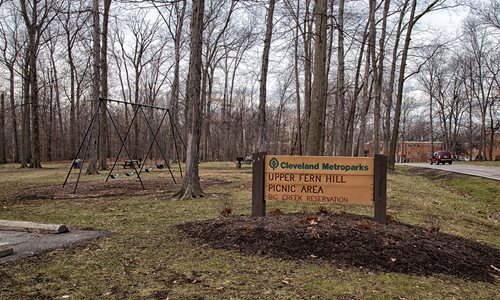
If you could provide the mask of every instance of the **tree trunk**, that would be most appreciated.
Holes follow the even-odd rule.
[[[360,124],[360,131],[357,144],[355,151],[360,157],[365,156],[365,152],[366,128],[366,118],[370,107],[371,99],[371,88],[369,72],[370,66],[371,54],[372,48],[368,46],[368,52],[366,56],[366,60],[363,79],[364,84],[363,85],[362,94],[363,104],[361,113]]]
[[[274,6],[275,8],[275,0],[269,0],[269,6],[267,14],[266,33],[265,32],[264,47],[262,61],[260,83],[259,103],[258,118],[258,151],[265,151],[267,146],[266,117],[266,104],[267,78],[269,59],[269,55],[272,36],[273,24]]]
[[[396,103],[394,121],[394,126],[391,139],[391,142],[388,160],[388,168],[394,171],[395,163],[395,156],[399,132],[399,126],[401,114],[401,108],[403,96],[403,91],[404,83],[406,79],[405,75],[406,65],[411,40],[411,36],[413,28],[416,23],[421,17],[432,9],[440,0],[435,0],[429,4],[425,10],[415,17],[415,13],[417,4],[417,0],[412,0],[411,10],[406,33],[405,40],[403,48],[398,81],[398,85],[396,99]]]
[[[344,33],[344,0],[340,0],[338,6],[339,4],[338,13],[338,42],[337,57],[338,61],[337,66],[337,98],[338,104],[337,110],[338,118],[338,123],[336,127],[338,128],[338,139],[337,137],[338,145],[340,146],[338,154],[342,156],[346,155],[347,145],[347,139],[345,123],[345,91],[346,93],[345,84],[345,66]]]
[[[68,47],[68,60],[70,71],[70,95],[69,99],[70,103],[69,134],[70,135],[69,139],[70,143],[69,147],[71,156],[76,155],[77,147],[77,134],[78,136],[77,127],[76,117],[75,88],[76,84],[75,83],[75,76],[76,68],[73,60],[72,49]],[[69,45],[69,40],[68,43]]]
[[[92,106],[92,113],[95,112],[99,103],[100,81],[100,31],[99,0],[92,0],[93,29],[92,40],[93,41],[92,52],[92,96],[91,100]],[[92,128],[90,146],[90,152],[89,163],[86,171],[87,175],[98,174],[97,163],[98,147],[97,136],[96,138],[97,132],[93,132],[95,128]]]
[[[192,123],[189,131],[187,144],[186,171],[182,185],[181,190],[174,195],[182,199],[186,199],[202,197],[204,196],[200,183],[199,172],[199,151],[201,131],[201,117],[200,108],[202,53],[203,15],[204,17],[204,0],[193,0],[191,23],[191,32],[190,53],[189,68],[187,80],[186,95],[187,99],[190,106],[188,111],[191,115],[190,119]]]
[[[377,130],[380,130],[381,118],[381,110],[382,88],[384,85],[383,79],[384,77],[384,70],[385,48],[385,43],[387,23],[388,16],[390,5],[391,0],[385,0],[382,21],[381,36],[380,34],[379,45],[378,70],[378,78],[376,78],[377,82],[375,92],[375,115],[378,120],[378,124]],[[383,152],[387,155],[389,151],[389,147],[383,147]],[[384,139],[384,145],[388,145],[387,138]],[[378,135],[380,136],[380,131],[379,131]]]
[[[103,23],[102,40],[102,44],[100,56],[101,76],[101,96],[104,98],[108,98],[108,43],[108,29],[110,5],[112,0],[104,0]],[[100,129],[99,138],[99,170],[108,170],[107,160],[109,151],[108,122],[106,108],[106,101],[101,101],[99,124],[99,131]]]
[[[38,89],[37,66],[37,49],[35,33],[33,33],[33,44],[29,43],[32,46],[29,46],[30,52],[30,88],[32,112],[32,119],[33,149],[33,158],[29,168],[42,168],[41,161],[40,139],[39,116],[39,104]]]
[[[28,37],[26,53],[27,65],[25,65],[27,72],[25,73],[29,91],[27,95],[31,106],[31,118],[32,144],[33,156],[29,168],[41,168],[41,159],[39,125],[39,108],[38,89],[37,66],[37,59],[40,34],[42,20],[39,25],[38,10],[38,1],[33,1],[30,12],[28,12],[28,6],[25,0],[21,0],[21,9]],[[31,12],[31,16],[27,15]]]
[[[325,126],[324,121],[325,117],[325,113],[324,109],[326,100],[326,86],[327,82],[325,74],[326,70],[327,26],[327,0],[316,0],[314,10],[316,29],[315,54],[314,57],[314,79],[312,91],[313,96],[311,100],[311,110],[309,130],[306,147],[306,155],[319,155],[322,151],[321,146],[322,144],[321,137],[324,136]]]
[[[6,148],[5,129],[5,95],[2,91],[2,93],[0,93],[0,164],[4,164],[7,162],[6,153]]]
[[[392,53],[392,61],[391,65],[389,82],[387,88],[385,95],[386,102],[385,123],[386,131],[384,135],[385,137],[384,145],[385,149],[390,149],[391,125],[391,115],[392,109],[395,78],[396,73],[397,61],[399,50],[399,43],[402,32],[402,28],[405,14],[407,9],[408,1],[404,1],[403,6],[401,9],[400,15],[397,26],[395,42]]]
[[[177,3],[172,4],[176,6],[177,18],[177,24],[175,30],[174,46],[175,58],[174,70],[172,86],[172,97],[171,102],[172,116],[172,120],[175,127],[179,129],[179,108],[180,78],[181,47],[181,43],[186,4],[187,1],[181,1],[180,3],[181,5],[180,12],[178,12]],[[176,149],[174,149],[174,143],[171,144],[172,153],[176,153]],[[171,138],[174,139],[175,137],[174,133]]]
[[[51,129],[49,136],[51,138],[55,138],[56,142],[56,150],[57,148],[56,157],[60,159],[65,152],[67,148],[65,143],[60,141],[64,140],[64,131],[61,108],[60,104],[59,83],[59,78],[58,76],[56,62],[54,56],[55,48],[52,44],[50,47],[50,59],[52,71],[52,76],[51,83],[49,84],[51,91],[51,96],[50,101],[55,107],[51,108],[55,110],[54,117],[57,112],[57,122],[58,126],[57,130],[52,131],[53,127]],[[50,160],[55,159],[52,157]],[[54,96],[54,98],[51,97]]]
[[[298,47],[299,35],[299,28],[298,19],[300,8],[300,3],[298,0],[297,5],[297,21],[294,40],[294,69],[295,81],[296,103],[296,112],[297,134],[297,154],[301,156],[302,154],[302,140],[301,119],[301,103],[300,96],[301,92],[300,90],[299,59]]]
[[[31,160],[31,114],[30,93],[29,70],[29,59],[28,52],[27,49],[25,55],[25,60],[23,66],[23,101],[22,112],[21,153],[21,168],[27,168]]]
[[[13,65],[11,69],[9,66],[10,82],[9,81],[10,94],[10,106],[12,122],[12,131],[14,143],[14,162],[19,162],[20,160],[19,146],[18,131],[18,124],[16,112],[15,97],[15,83],[14,70]]]
[[[47,87],[43,87],[43,98],[47,102],[49,102],[44,104],[48,107],[48,124],[43,124],[42,120],[42,128],[45,128],[45,131],[49,133],[47,136],[45,144],[46,144],[46,150],[45,156],[46,160],[51,161],[53,160],[53,138],[55,134],[53,125],[54,123],[54,87],[49,83],[48,92],[47,96]],[[53,75],[48,71],[49,75],[48,76],[50,82],[53,82]]]
[[[349,110],[347,122],[346,126],[347,134],[347,154],[357,156],[359,155],[357,150],[353,149],[354,140],[355,122],[355,117],[357,109],[357,104],[359,96],[362,90],[369,82],[360,81],[361,73],[361,69],[363,65],[363,58],[369,60],[369,53],[365,57],[365,49],[366,41],[368,37],[368,30],[370,22],[367,22],[363,33],[363,37],[361,46],[359,52],[356,70],[355,76],[354,91]]]
[[[388,165],[389,169],[394,170],[395,164],[395,156],[399,132],[399,125],[401,113],[401,108],[403,96],[403,90],[405,77],[406,63],[408,55],[409,47],[411,39],[411,35],[414,24],[414,19],[417,2],[417,0],[412,0],[412,3],[410,16],[404,44],[400,66],[398,83],[395,113],[394,120],[394,125],[392,133],[390,149],[388,160]]]
[[[306,0],[305,7],[306,10],[304,15],[303,26],[304,59],[304,120],[303,122],[305,126],[304,130],[305,134],[305,139],[307,142],[309,134],[310,118],[311,110],[312,88],[312,66],[313,62],[312,53],[312,35],[313,18],[310,13],[310,4],[311,0]]]
[[[374,105],[373,112],[374,116],[373,135],[373,155],[380,153],[380,98],[376,96],[379,95],[381,88],[379,80],[377,64],[376,53],[376,20],[375,16],[377,7],[376,0],[370,0],[369,3],[370,11],[369,16],[370,20],[370,36],[369,43],[371,50],[371,57],[372,71],[374,91]]]

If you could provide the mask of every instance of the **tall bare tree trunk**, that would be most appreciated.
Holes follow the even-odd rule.
[[[77,134],[78,136],[76,117],[76,99],[75,95],[76,81],[75,77],[76,68],[73,57],[72,49],[71,45],[73,45],[68,31],[67,30],[68,62],[70,70],[70,94],[69,98],[70,104],[69,130],[69,137],[70,143],[69,147],[71,156],[75,155],[77,150]],[[69,21],[69,15],[68,17],[68,23]]]
[[[5,132],[5,95],[2,91],[0,94],[0,164],[4,164],[7,162],[6,155],[6,148],[5,143],[6,145]]]
[[[182,199],[186,199],[202,197],[204,196],[200,183],[199,172],[199,152],[201,132],[201,109],[200,105],[201,99],[201,81],[202,59],[202,41],[203,27],[204,5],[204,0],[193,0],[191,23],[191,31],[190,54],[189,67],[186,91],[187,102],[189,105],[190,123],[187,143],[186,172],[182,185],[181,190],[174,195]]]
[[[371,99],[371,91],[370,76],[370,71],[371,55],[372,47],[368,47],[367,52],[365,65],[363,78],[363,82],[362,94],[363,104],[361,112],[360,123],[360,132],[358,137],[358,141],[356,147],[355,152],[357,152],[359,156],[364,156],[366,135],[366,118],[370,107]]]
[[[9,68],[10,80],[9,84],[10,92],[10,106],[12,122],[12,131],[14,143],[14,162],[19,162],[20,160],[19,146],[18,131],[18,127],[16,111],[15,98],[14,94],[15,90],[15,85],[14,68],[12,67],[13,68]]]
[[[52,131],[53,127],[51,129],[49,136],[49,138],[54,138],[56,141],[55,149],[57,150],[56,155],[57,158],[61,158],[62,154],[66,153],[66,143],[60,141],[64,140],[64,130],[62,116],[60,101],[60,92],[59,80],[55,58],[55,42],[50,45],[50,60],[52,72],[51,79],[51,83],[49,84],[51,93],[51,102],[56,107],[52,108],[55,110],[54,115],[57,113],[57,130]],[[49,160],[55,159],[52,156]]]
[[[369,3],[370,11],[369,16],[370,20],[370,36],[369,43],[371,50],[372,77],[373,77],[374,93],[375,95],[373,112],[374,116],[373,141],[373,154],[377,154],[380,153],[380,98],[377,98],[380,92],[381,86],[379,86],[378,73],[376,54],[376,20],[375,16],[377,7],[376,0],[370,0]]]
[[[378,70],[377,74],[379,78],[374,78],[377,82],[375,86],[375,116],[378,121],[378,125],[377,129],[379,138],[380,140],[381,110],[382,88],[383,87],[384,69],[385,47],[385,43],[387,23],[388,16],[390,5],[391,0],[385,0],[382,21],[382,25],[379,43]],[[387,155],[389,151],[389,147],[384,147],[383,152]],[[385,138],[384,140],[384,145],[389,145]]]
[[[183,24],[185,15],[186,5],[186,1],[181,1],[180,4],[181,6],[179,11],[177,2],[173,4],[175,7],[177,23],[176,24],[174,42],[174,53],[175,60],[172,87],[171,107],[172,111],[172,122],[176,128],[179,128],[179,110],[180,78],[181,46],[182,33],[183,31]],[[175,143],[171,142],[171,152],[175,153],[174,145]],[[176,131],[175,127],[171,132],[172,132],[171,140],[175,139],[175,134],[172,133]]]
[[[393,170],[395,166],[395,157],[399,132],[399,126],[401,115],[401,108],[403,97],[403,89],[405,80],[407,79],[405,75],[406,65],[411,39],[412,31],[414,26],[419,19],[428,12],[432,10],[432,8],[438,4],[440,0],[435,0],[428,4],[425,10],[415,16],[415,13],[417,5],[417,0],[412,0],[412,4],[410,10],[410,14],[401,58],[397,89],[395,113],[394,120],[394,125],[392,133],[388,162],[388,168]]]
[[[110,5],[112,0],[104,0],[103,23],[102,40],[102,44],[100,56],[101,76],[101,96],[104,98],[108,98],[108,53],[107,55],[108,47],[108,29]],[[99,170],[108,170],[107,160],[109,151],[108,122],[106,108],[106,101],[101,101],[99,125],[100,134],[99,135]]]
[[[47,15],[47,11],[45,11],[45,14],[39,18],[39,1],[34,1],[31,5],[27,4],[25,0],[21,0],[21,10],[27,31],[28,36],[27,51],[28,68],[27,77],[29,84],[29,91],[28,96],[31,107],[32,118],[31,122],[32,138],[32,144],[33,156],[29,168],[41,168],[41,159],[39,117],[38,81],[37,74],[37,64],[38,48],[40,41],[41,27]],[[48,11],[48,6],[44,8]],[[30,6],[31,11],[28,10]]]
[[[273,24],[273,19],[275,3],[275,0],[269,0],[269,6],[267,14],[266,29],[265,37],[264,42],[264,49],[262,59],[260,82],[259,104],[258,117],[258,151],[265,151],[267,143],[266,125],[266,106],[267,78],[269,59],[269,55],[272,36]]]
[[[100,81],[100,27],[99,4],[99,0],[93,0],[92,10],[93,22],[93,30],[92,39],[93,43],[92,52],[92,96],[91,100],[92,106],[92,113],[95,112],[99,103]],[[97,132],[91,132],[90,151],[89,163],[86,172],[88,175],[93,174],[98,174],[97,163],[98,148],[97,137]],[[91,131],[98,131],[94,129]]]
[[[365,49],[366,41],[368,37],[368,30],[370,22],[367,22],[364,29],[362,43],[359,51],[357,64],[354,83],[354,91],[349,110],[347,122],[346,126],[347,134],[347,143],[346,147],[348,156],[349,155],[359,156],[358,151],[353,149],[355,125],[355,116],[357,108],[358,100],[360,94],[362,90],[368,83],[360,80],[361,74],[361,69],[363,65],[363,58],[369,59],[369,53],[365,57]]]
[[[297,154],[302,156],[302,132],[301,127],[302,129],[301,122],[301,101],[300,96],[301,92],[300,90],[299,59],[298,47],[299,35],[299,29],[298,18],[300,10],[300,3],[301,2],[297,1],[297,22],[295,31],[294,42],[294,69],[295,81],[296,103],[296,111],[297,133]]]
[[[23,66],[23,98],[22,113],[21,136],[21,168],[28,168],[31,160],[31,112],[30,93],[29,70],[29,61],[28,50],[26,50],[24,63]]]
[[[338,117],[338,123],[336,127],[338,128],[338,140],[340,148],[338,154],[342,156],[346,155],[347,141],[347,130],[345,126],[345,91],[346,93],[345,84],[345,71],[344,28],[344,0],[340,0],[338,6],[339,4],[338,13],[338,39],[337,60],[338,58],[337,67],[337,95],[338,105],[337,109]]]
[[[304,123],[305,140],[308,141],[309,132],[309,128],[310,122],[309,120],[311,112],[312,86],[312,66],[313,62],[312,39],[313,35],[312,30],[313,22],[314,18],[310,15],[310,6],[311,0],[306,0],[305,7],[305,11],[303,23],[303,32],[304,54]]]
[[[314,62],[314,80],[312,90],[313,96],[311,100],[311,112],[309,120],[310,124],[306,147],[306,155],[320,155],[322,152],[322,142],[321,137],[324,137],[325,125],[324,121],[325,119],[326,87],[327,81],[325,76],[326,70],[327,31],[327,0],[316,0],[314,10],[316,29],[316,34]]]
[[[33,157],[29,168],[42,168],[41,161],[40,137],[39,118],[39,103],[38,90],[37,67],[37,62],[36,64],[37,56],[37,50],[34,42],[30,49],[30,91],[32,111],[32,136]]]
[[[386,103],[385,121],[386,131],[384,135],[386,140],[385,149],[390,149],[391,129],[391,115],[393,103],[393,98],[396,70],[399,51],[399,43],[402,32],[403,23],[406,12],[408,5],[408,1],[404,1],[403,5],[401,9],[400,16],[398,22],[396,33],[395,43],[393,47],[392,56],[392,60],[390,72],[390,77],[389,81],[385,95]]]

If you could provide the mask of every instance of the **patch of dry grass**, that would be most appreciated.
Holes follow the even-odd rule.
[[[442,275],[426,277],[405,275],[396,273],[373,273],[362,269],[340,267],[331,263],[286,261],[268,257],[243,255],[238,252],[196,247],[175,229],[175,225],[189,221],[218,218],[222,208],[230,208],[233,215],[249,215],[251,210],[251,168],[247,164],[236,170],[234,163],[201,163],[201,179],[223,179],[222,183],[212,185],[205,189],[208,197],[196,200],[174,201],[167,195],[154,194],[123,197],[54,199],[11,203],[6,195],[15,195],[18,190],[62,183],[67,171],[67,165],[47,165],[43,170],[22,170],[10,165],[0,167],[0,193],[5,205],[0,208],[0,218],[59,223],[66,223],[70,228],[94,228],[113,232],[112,236],[72,248],[58,250],[0,266],[0,299],[59,299],[66,295],[73,299],[343,299],[492,299],[497,296],[498,284],[467,281]],[[477,179],[474,183],[479,189],[460,189],[461,183],[445,185],[446,179],[436,181],[422,175],[415,175],[401,171],[389,175],[388,192],[388,210],[398,221],[430,227],[438,221],[441,231],[488,243],[500,249],[499,220],[493,216],[499,212],[498,202],[477,194],[483,186],[500,195],[499,185],[489,187],[489,181]],[[372,208],[356,206],[350,207],[332,204],[291,202],[268,202],[268,211],[296,212],[304,210],[317,211],[323,209],[372,215]],[[84,176],[84,180],[102,180],[101,177]]]

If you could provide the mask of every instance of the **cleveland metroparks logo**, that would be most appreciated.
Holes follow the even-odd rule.
[[[274,156],[269,162],[269,166],[274,170],[279,166],[279,162]]]

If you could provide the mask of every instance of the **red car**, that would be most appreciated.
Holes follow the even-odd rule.
[[[436,163],[438,166],[441,162],[442,164],[449,163],[451,166],[452,162],[452,157],[451,153],[445,150],[441,150],[434,152],[430,157],[430,164]]]

